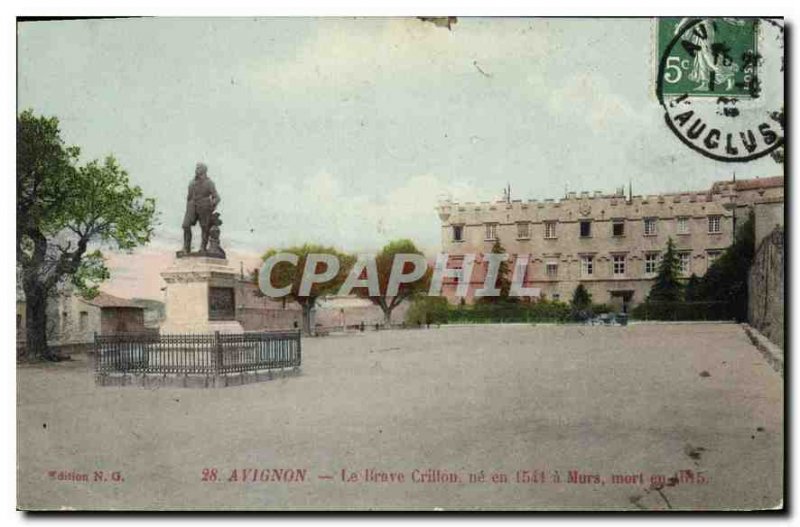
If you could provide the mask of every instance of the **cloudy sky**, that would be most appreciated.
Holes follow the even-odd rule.
[[[31,22],[18,25],[18,108],[60,117],[64,140],[82,147],[85,160],[114,154],[147,195],[155,197],[161,218],[154,243],[129,255],[110,255],[113,278],[106,290],[127,296],[160,297],[158,275],[179,245],[186,187],[198,160],[205,161],[222,197],[223,241],[233,265],[253,265],[257,255],[268,248],[308,242],[332,244],[349,251],[373,251],[392,238],[410,237],[429,253],[439,249],[439,223],[433,207],[442,195],[463,201],[495,199],[508,182],[515,198],[559,198],[568,189],[612,191],[632,179],[634,194],[706,188],[717,179],[773,176],[780,171],[769,157],[746,164],[717,163],[689,150],[664,126],[662,110],[653,96],[653,21],[646,19],[513,19],[460,18],[450,30],[414,19],[202,19],[198,18]]]

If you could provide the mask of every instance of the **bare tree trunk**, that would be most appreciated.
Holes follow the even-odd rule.
[[[34,281],[27,281],[24,286],[26,305],[26,358],[29,360],[51,359],[52,357],[47,345],[47,295],[44,287],[40,284]]]
[[[393,308],[389,307],[384,307],[386,308],[382,308],[384,316],[384,325],[387,327],[391,327],[391,316]]]

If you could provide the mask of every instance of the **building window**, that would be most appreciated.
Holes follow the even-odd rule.
[[[654,236],[656,233],[656,218],[644,218],[644,236]]]
[[[452,235],[453,241],[458,242],[464,241],[463,240],[463,236],[464,226],[462,225],[453,225],[452,228]]]
[[[525,239],[530,238],[530,222],[518,222],[517,225],[517,237],[520,239]]]
[[[588,277],[593,275],[594,259],[593,255],[582,255],[581,258],[581,276]]]
[[[721,233],[721,216],[718,215],[708,216],[708,233]]]
[[[623,276],[625,275],[626,259],[625,255],[612,255],[612,265],[613,275],[616,277]]]
[[[690,263],[691,253],[685,252],[681,252],[683,253],[679,253],[679,269],[681,274],[686,275],[690,274]]]
[[[584,221],[580,221],[580,237],[586,238],[591,236],[591,221],[586,220]]]
[[[485,240],[497,240],[497,223],[485,223]]]
[[[677,234],[689,234],[689,217],[677,217]]]
[[[555,301],[559,301],[560,299],[560,294],[558,293],[553,293],[552,296],[552,300]]]
[[[658,264],[659,258],[659,253],[645,253],[645,274],[649,275],[653,275],[657,273]]]
[[[624,236],[625,232],[625,225],[624,220],[612,220],[612,235],[616,237]]]
[[[79,325],[80,331],[86,331],[88,327],[88,312],[84,311],[81,311],[79,315]]]
[[[707,252],[707,260],[709,269],[712,266],[718,257],[721,255],[721,251],[717,250],[712,250]]]
[[[545,232],[545,236],[544,234],[545,239],[556,239],[556,221],[544,221]]]
[[[558,274],[558,264],[554,262],[548,262],[546,265],[546,273],[547,277],[553,279],[557,278]]]

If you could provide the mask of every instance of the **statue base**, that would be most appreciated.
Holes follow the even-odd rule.
[[[209,258],[226,259],[226,254],[221,248],[217,252],[209,250],[201,250],[190,252],[186,252],[182,250],[176,252],[176,258],[189,258],[202,257]]]
[[[162,334],[186,333],[213,333],[217,331],[228,333],[243,333],[243,328],[236,318],[236,281],[237,271],[228,265],[227,259],[217,256],[209,256],[192,253],[188,254],[183,256],[177,256],[173,262],[161,275],[166,283],[166,319],[159,329]]]

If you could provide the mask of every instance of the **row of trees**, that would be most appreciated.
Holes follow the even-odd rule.
[[[755,222],[752,212],[746,220],[736,231],[734,241],[715,261],[702,278],[692,274],[687,281],[680,278],[680,262],[674,243],[670,237],[659,265],[657,276],[648,296],[646,303],[694,303],[703,302],[724,304],[728,313],[739,321],[745,321],[747,317],[748,294],[747,285],[748,273],[755,254]]]
[[[357,257],[340,251],[333,247],[311,244],[280,249],[270,249],[261,258],[265,260],[278,253],[289,253],[297,256],[297,263],[280,262],[276,264],[271,273],[271,281],[274,288],[289,287],[288,300],[297,302],[301,306],[304,332],[311,333],[311,312],[319,299],[336,293],[344,283],[357,261]],[[428,267],[421,278],[412,282],[399,284],[397,294],[388,295],[388,287],[395,256],[399,254],[423,254],[410,239],[402,239],[389,242],[375,257],[379,294],[374,295],[365,287],[355,287],[352,292],[360,297],[368,299],[382,310],[386,324],[391,323],[391,315],[395,308],[405,300],[428,291],[432,270]],[[335,257],[339,263],[339,268],[335,276],[327,281],[313,283],[308,294],[300,294],[303,273],[310,254],[326,254]],[[323,262],[317,262],[313,272],[320,274],[325,273],[328,265]],[[411,273],[413,264],[406,262],[401,270],[404,274]],[[358,276],[359,281],[366,279],[367,268],[365,266]],[[259,270],[252,271],[252,279],[257,282]]]
[[[296,302],[301,306],[303,314],[303,328],[306,333],[311,331],[311,311],[320,298],[335,294],[345,281],[357,259],[356,256],[344,253],[332,247],[308,244],[279,250],[273,248],[262,255],[263,261],[279,253],[290,253],[297,256],[297,263],[281,262],[275,265],[271,274],[272,285],[276,288],[290,287],[290,294],[285,298]],[[392,311],[404,301],[423,295],[429,290],[432,271],[429,266],[422,277],[412,282],[400,284],[397,294],[389,295],[387,290],[395,256],[399,254],[411,254],[424,255],[411,240],[401,239],[391,242],[382,248],[375,258],[379,290],[378,294],[373,294],[365,287],[358,287],[352,290],[357,296],[368,299],[382,310],[386,324],[390,324]],[[336,276],[329,281],[313,284],[308,295],[300,295],[300,289],[307,260],[309,254],[329,254],[338,259],[340,266]],[[508,305],[517,303],[519,298],[510,296],[511,282],[511,270],[508,261],[502,261],[499,266],[495,286],[500,292],[499,296],[482,297],[477,301],[481,305],[493,304]],[[421,304],[415,309],[421,313],[435,312],[438,320],[447,302],[443,299],[430,309]],[[505,250],[499,240],[494,243],[491,252],[495,254],[504,254]],[[314,272],[323,274],[326,270],[326,264],[319,262]],[[413,270],[410,263],[405,263],[402,272],[407,275]],[[258,270],[254,270],[251,275],[254,281],[258,281]],[[419,315],[420,320],[430,319],[430,315]],[[359,279],[366,278],[366,269],[363,269]]]
[[[660,261],[656,277],[645,304],[645,308],[657,305],[661,307],[687,302],[696,303],[703,302],[725,304],[725,311],[743,321],[747,314],[747,273],[754,254],[754,224],[752,216],[738,229],[734,243],[715,262],[703,278],[693,275],[687,280],[681,277],[679,256],[674,243],[670,238]],[[271,276],[276,287],[291,286],[290,299],[299,303],[303,310],[304,331],[311,332],[310,312],[319,298],[336,293],[344,282],[356,260],[355,256],[342,253],[331,247],[305,245],[282,250],[299,256],[297,264],[277,264]],[[412,241],[404,239],[392,242],[385,246],[376,257],[380,294],[374,296],[364,287],[353,289],[354,294],[371,301],[383,311],[386,323],[390,323],[392,311],[405,300],[423,296],[430,286],[431,270],[427,269],[425,275],[417,281],[401,285],[397,295],[387,296],[387,287],[395,255],[404,253],[423,254]],[[337,276],[330,281],[314,284],[308,296],[298,295],[307,257],[311,253],[333,254],[341,263]],[[511,266],[505,261],[500,264],[495,285],[500,291],[500,296],[480,297],[475,304],[477,310],[493,307],[507,311],[517,305],[523,308],[518,297],[510,296],[511,280]],[[412,323],[444,323],[452,315],[444,299],[418,298],[409,315]],[[590,292],[580,283],[574,291],[569,306],[569,318],[582,320],[609,310],[606,305],[594,305]],[[497,254],[506,253],[500,241],[495,241],[491,252]],[[265,260],[279,251],[271,250],[263,255]],[[322,262],[314,272],[321,273],[325,270]]]

